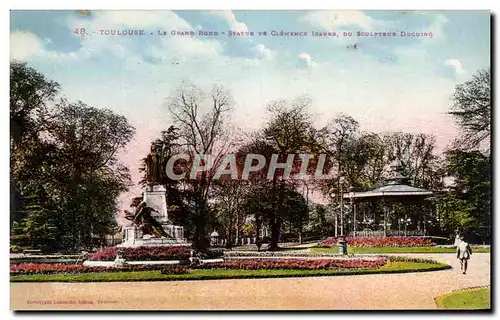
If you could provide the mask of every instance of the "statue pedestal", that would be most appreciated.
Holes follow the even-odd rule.
[[[159,185],[155,185],[151,187],[146,187],[143,192],[143,200],[147,205],[158,212],[153,211],[150,215],[161,224],[170,224],[168,217],[167,205],[166,196],[166,190],[163,186]]]
[[[164,238],[148,237],[148,235],[143,235],[141,230],[135,226],[129,226],[124,229],[124,242],[117,246],[121,247],[136,246],[154,246],[163,245],[168,246],[177,245],[188,246],[190,245],[184,237],[184,231],[182,226],[177,226],[172,224],[168,217],[166,197],[166,189],[160,185],[153,185],[155,186],[145,188],[143,192],[143,200],[147,205],[158,212],[152,211],[151,216],[160,223],[162,227],[169,236],[170,237]]]

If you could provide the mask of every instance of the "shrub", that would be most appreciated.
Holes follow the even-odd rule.
[[[427,238],[419,237],[345,237],[348,246],[355,247],[410,247],[429,246],[433,246],[436,244],[431,240]],[[327,247],[333,247],[337,246],[338,242],[341,238],[330,237],[320,242],[320,246]]]
[[[183,274],[187,273],[187,269],[186,267],[178,266],[168,266],[161,269],[161,274],[168,275]]]

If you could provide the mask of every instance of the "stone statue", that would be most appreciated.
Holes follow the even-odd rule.
[[[151,146],[150,152],[146,158],[145,162],[146,164],[146,180],[149,185],[160,184],[163,176],[162,171],[163,164],[160,156],[157,152],[156,147],[153,143]]]
[[[142,201],[138,206],[136,210],[135,214],[125,210],[126,215],[125,218],[130,221],[141,229],[144,235],[151,235],[162,236],[169,239],[169,236],[158,221],[152,216],[151,212],[159,212],[154,209],[147,206],[146,202]]]

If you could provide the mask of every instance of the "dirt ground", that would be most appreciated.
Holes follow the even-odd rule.
[[[411,256],[434,259],[452,264],[453,269],[433,272],[402,274],[293,278],[226,280],[167,282],[65,283],[11,283],[11,310],[18,310],[159,310],[328,310],[411,309],[436,309],[434,297],[455,290],[470,287],[490,285],[490,253],[481,254],[473,254],[470,261],[468,273],[463,275],[454,254],[416,254]]]

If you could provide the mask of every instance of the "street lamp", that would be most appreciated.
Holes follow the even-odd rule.
[[[353,193],[354,188],[351,186],[350,185],[349,190],[350,204],[352,216],[353,216],[353,236],[356,237],[357,226],[356,225],[356,211],[354,207],[353,200],[354,191]]]
[[[340,230],[341,236],[344,236],[344,223],[343,198],[344,194],[343,187],[344,178],[342,174],[339,177],[339,184],[340,204]]]
[[[335,237],[339,236],[338,235],[338,220],[336,211],[333,206],[334,202],[333,203],[335,192],[334,194],[333,190],[334,189],[330,190],[330,196],[331,202],[330,209],[333,214],[334,214],[335,222],[335,230],[334,228]]]
[[[405,238],[407,235],[407,226],[411,221],[411,220],[409,217],[407,220],[406,218],[405,225]]]

